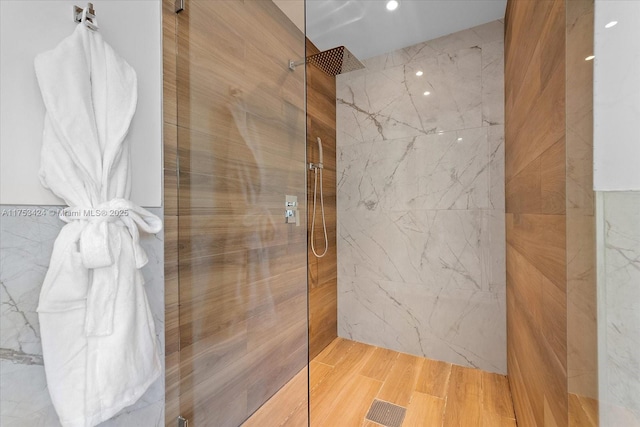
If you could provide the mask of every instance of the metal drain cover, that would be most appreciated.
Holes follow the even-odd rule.
[[[372,404],[366,416],[366,419],[387,427],[401,427],[406,412],[406,408],[383,401],[375,399]]]

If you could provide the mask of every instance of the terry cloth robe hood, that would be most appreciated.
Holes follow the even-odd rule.
[[[47,382],[53,404],[64,427],[92,427],[110,418],[125,407],[134,404],[162,372],[154,322],[145,293],[143,279],[139,270],[149,261],[139,242],[138,228],[149,233],[158,233],[162,227],[161,219],[130,201],[129,146],[126,137],[137,103],[137,83],[135,71],[104,42],[100,34],[79,23],[73,34],[62,41],[55,49],[38,55],[35,60],[36,74],[46,109],[40,175],[42,184],[64,200],[70,206],[61,213],[61,219],[67,222],[56,239],[48,271],[41,291],[38,309]]]

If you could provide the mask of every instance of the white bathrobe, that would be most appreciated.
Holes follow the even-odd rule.
[[[137,103],[137,83],[135,71],[104,42],[100,34],[79,23],[74,32],[54,49],[36,56],[35,69],[46,109],[40,175],[42,183],[69,204],[61,217],[67,224],[63,227],[55,243],[48,271],[41,291],[38,309],[47,382],[52,401],[64,427],[91,427],[110,418],[123,408],[135,403],[162,371],[159,347],[140,269],[149,261],[139,242],[138,228],[149,233],[158,233],[163,226],[159,218],[129,201],[130,193],[129,145],[126,137]]]

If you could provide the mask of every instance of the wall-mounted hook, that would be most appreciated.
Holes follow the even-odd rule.
[[[74,22],[80,23],[84,23],[87,27],[94,31],[98,29],[98,25],[94,10],[93,3],[88,3],[86,8],[84,9],[77,6],[73,6],[73,16]]]

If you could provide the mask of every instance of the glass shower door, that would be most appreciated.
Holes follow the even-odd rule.
[[[178,166],[179,173],[178,208],[180,334],[180,413],[195,426],[238,426],[306,366],[308,349],[307,322],[307,281],[305,177],[305,89],[304,70],[289,71],[288,60],[304,57],[305,37],[271,1],[227,1],[189,0],[177,19]],[[290,206],[290,219],[285,219],[285,199],[299,204]]]

